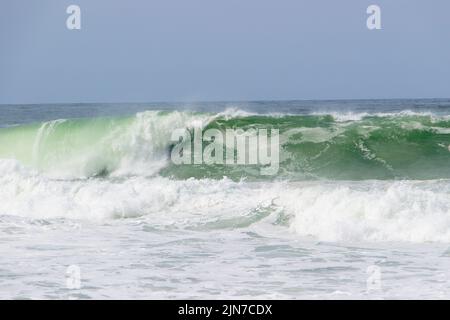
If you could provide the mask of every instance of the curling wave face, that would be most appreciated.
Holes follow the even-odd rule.
[[[49,219],[58,217],[95,220],[140,217],[150,220],[155,228],[184,228],[201,230],[245,228],[255,224],[265,228],[282,227],[299,235],[334,241],[352,240],[385,241],[450,241],[450,175],[450,119],[444,116],[411,113],[354,115],[342,117],[331,114],[287,115],[262,115],[231,111],[216,114],[192,112],[147,111],[132,117],[58,120],[44,123],[0,128],[0,214]],[[276,128],[280,130],[280,171],[274,177],[260,176],[254,168],[244,166],[204,165],[177,166],[170,162],[171,132],[177,128]]]
[[[226,176],[234,180],[245,178],[257,180],[279,178],[291,180],[309,180],[320,179],[343,180],[390,179],[426,180],[450,178],[450,118],[406,112],[393,114],[338,116],[331,114],[301,115],[258,115],[234,111],[215,114],[208,113],[148,111],[129,117],[59,120],[42,123],[0,129],[0,159],[15,159],[25,165],[56,177],[84,178],[98,176],[121,176],[126,175],[151,176],[156,174],[183,179],[192,177],[218,179]],[[211,128],[226,129],[280,129],[280,170],[275,177],[260,176],[260,172],[251,166],[203,165],[175,165],[170,161],[171,135],[175,129],[183,128],[190,129],[200,127],[206,130]]]

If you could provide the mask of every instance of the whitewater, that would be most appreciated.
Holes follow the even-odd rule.
[[[450,148],[450,100],[368,100],[363,101],[311,101],[234,103],[107,105],[100,104],[0,106],[0,297],[9,299],[40,298],[80,299],[99,298],[237,298],[371,299],[396,298],[450,298]],[[280,170],[276,176],[261,176],[255,166],[175,165],[170,161],[170,135],[175,128],[227,129],[275,128],[280,130]],[[81,288],[67,287],[68,266],[77,266],[81,272]]]

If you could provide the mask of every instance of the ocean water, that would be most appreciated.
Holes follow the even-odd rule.
[[[88,299],[92,298],[189,299],[249,298],[254,299],[363,299],[450,298],[450,100],[286,101],[194,103],[27,105],[0,105],[0,299]],[[277,175],[263,177],[255,166],[197,165],[176,165],[170,161],[171,134],[176,128],[228,129],[274,128],[280,131],[280,166]]]

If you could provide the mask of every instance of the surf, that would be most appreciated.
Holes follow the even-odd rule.
[[[127,219],[146,222],[155,231],[191,230],[202,231],[240,229],[261,234],[283,233],[324,241],[368,241],[449,242],[450,182],[450,120],[448,116],[425,113],[403,112],[382,114],[358,113],[259,114],[228,109],[224,112],[146,111],[127,116],[63,119],[0,128],[0,216],[35,220],[44,219],[47,223],[59,219],[85,220],[97,223]],[[240,130],[279,129],[280,167],[276,176],[263,176],[256,166],[229,166],[205,163],[180,165],[171,162],[170,153],[173,149],[172,132],[182,127],[189,131],[215,129],[226,133],[226,129]]]
[[[402,112],[393,114],[367,114],[337,115],[332,113],[299,115],[283,114],[255,114],[238,111],[214,113],[179,111],[147,111],[131,116],[72,119],[62,119],[39,123],[4,128],[0,128],[0,159],[13,159],[28,167],[55,177],[68,178],[80,178],[126,176],[148,176],[159,175],[176,179],[201,178],[220,179],[225,175],[235,181],[244,178],[255,180],[285,179],[293,181],[314,180],[357,180],[376,179],[380,180],[399,179],[411,180],[450,179],[450,121],[449,117],[423,113]],[[185,129],[193,132],[194,128],[200,128],[204,131],[215,129],[224,132],[228,129],[252,130],[275,129],[280,131],[280,168],[275,176],[261,176],[258,166],[227,166],[218,164],[176,165],[170,159],[170,151],[174,144],[170,137],[175,129]]]
[[[125,179],[53,179],[26,168],[16,161],[0,160],[0,217],[22,217],[31,223],[42,220],[49,224],[63,220],[84,221],[101,225],[110,221],[133,219],[135,224],[144,223],[152,227],[152,232],[212,231],[217,230],[240,230],[264,235],[281,234],[323,241],[365,241],[450,242],[450,180],[408,181],[304,181],[292,182],[286,181],[266,182],[233,181],[229,178],[176,180],[159,176],[149,178],[138,176]]]

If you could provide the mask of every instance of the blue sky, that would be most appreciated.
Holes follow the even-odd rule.
[[[0,103],[117,102],[228,100],[383,98],[421,98],[450,97],[450,1],[446,0],[225,0],[3,0],[0,4]],[[371,4],[380,5],[382,12],[382,30],[369,31],[366,27],[366,8]],[[66,9],[71,3],[81,6],[82,30],[71,30],[66,29]]]

